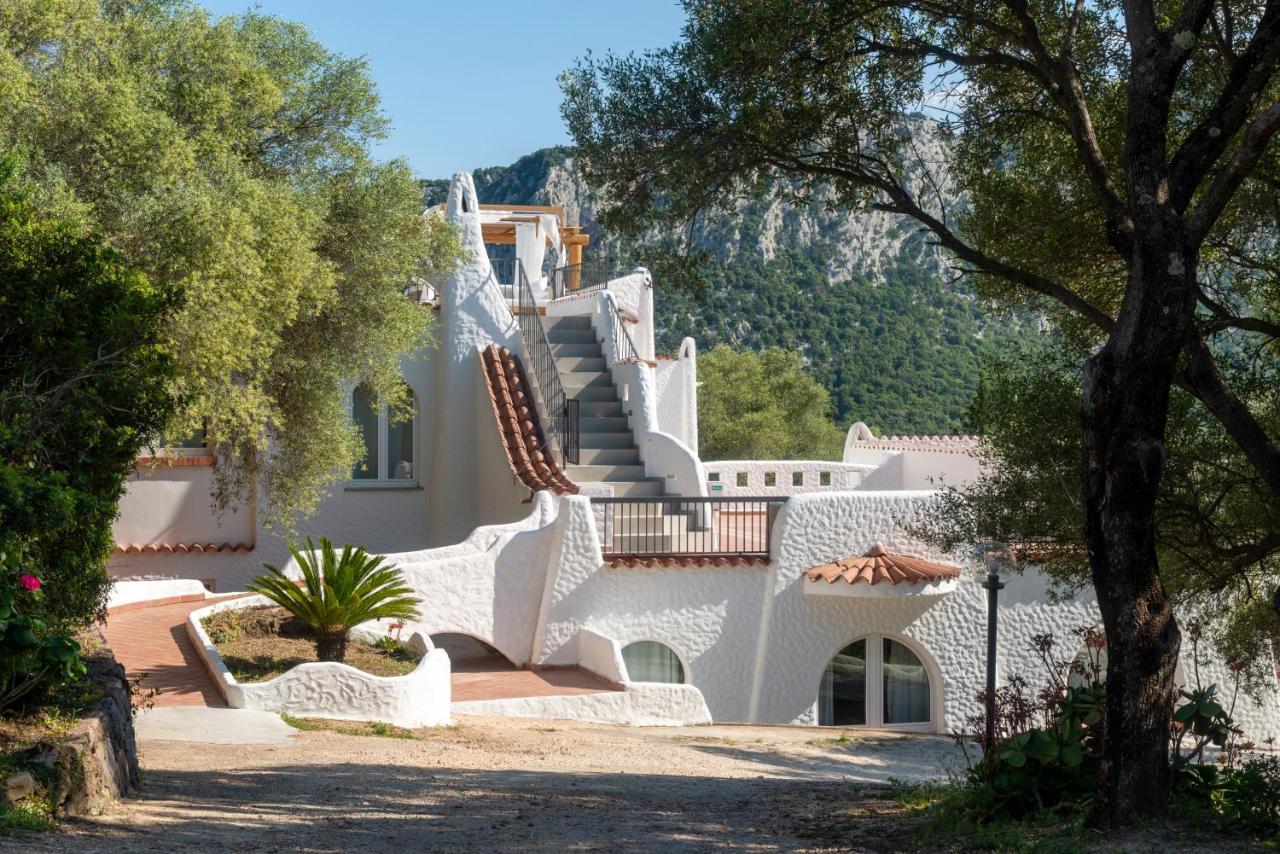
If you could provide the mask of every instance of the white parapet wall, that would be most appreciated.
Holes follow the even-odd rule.
[[[859,488],[867,476],[878,467],[872,464],[848,463],[826,460],[730,460],[726,461],[703,461],[702,465],[706,473],[708,494],[712,496],[788,496],[810,492],[845,491]]]
[[[369,674],[343,663],[319,662],[300,664],[278,677],[259,683],[239,683],[226,667],[202,625],[202,619],[220,611],[270,604],[264,596],[250,596],[217,603],[190,613],[186,630],[199,655],[230,707],[285,713],[293,716],[381,722],[408,728],[451,724],[450,662],[446,651],[432,647],[428,638],[415,633],[409,643],[426,653],[413,672],[403,676],[385,677]]]

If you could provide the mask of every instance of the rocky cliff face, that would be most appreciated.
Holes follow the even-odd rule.
[[[754,348],[778,346],[802,352],[815,376],[831,391],[835,417],[842,427],[859,418],[887,432],[955,432],[963,428],[964,413],[977,382],[978,364],[984,354],[1011,345],[1026,332],[1018,324],[989,318],[967,286],[950,283],[946,258],[921,234],[917,225],[881,212],[847,212],[830,206],[831,193],[820,190],[800,206],[772,193],[740,203],[731,215],[720,217],[702,228],[695,238],[713,257],[706,290],[695,295],[675,282],[655,281],[660,351],[674,351],[682,337],[691,335],[702,349],[722,343]],[[607,242],[596,220],[597,199],[582,180],[568,149],[543,149],[506,166],[477,170],[474,175],[480,202],[563,205],[569,223],[583,225],[592,235],[594,249]],[[946,149],[936,137],[925,141],[917,154],[924,162],[945,163]],[[425,181],[428,202],[443,200],[447,181]],[[945,204],[954,204],[945,185],[939,191]]]

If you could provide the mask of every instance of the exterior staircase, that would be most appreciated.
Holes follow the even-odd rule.
[[[612,487],[615,497],[659,496],[663,494],[662,479],[646,477],[635,440],[605,361],[603,350],[588,316],[545,318],[547,338],[567,396],[579,401],[579,423],[580,443],[579,464],[568,464],[566,474],[576,484],[587,487],[605,485]]]

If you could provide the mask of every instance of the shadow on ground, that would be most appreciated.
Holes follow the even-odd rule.
[[[796,818],[808,806],[854,794],[855,786],[836,782],[736,779],[609,773],[575,773],[504,770],[489,771],[407,768],[387,764],[289,764],[231,771],[148,771],[143,795],[121,811],[101,819],[71,821],[62,832],[2,844],[3,850],[54,851],[296,850],[300,851],[627,850],[695,851],[716,850],[802,850],[810,847]]]

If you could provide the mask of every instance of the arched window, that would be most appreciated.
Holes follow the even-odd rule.
[[[873,635],[854,642],[836,654],[825,670],[819,692],[818,714],[819,724],[826,726],[926,726],[932,722],[932,691],[929,673],[920,658],[906,645],[891,638]]]
[[[354,388],[352,394],[352,417],[361,437],[365,452],[363,458],[354,465],[352,475],[354,481],[370,482],[411,483],[415,479],[414,458],[416,410],[416,399],[410,391],[412,406],[409,415],[391,413],[386,405],[381,404],[369,386],[361,384]]]
[[[653,641],[638,641],[623,648],[622,653],[630,682],[654,682],[683,684],[685,680],[684,668],[680,660],[673,650],[663,644]]]

